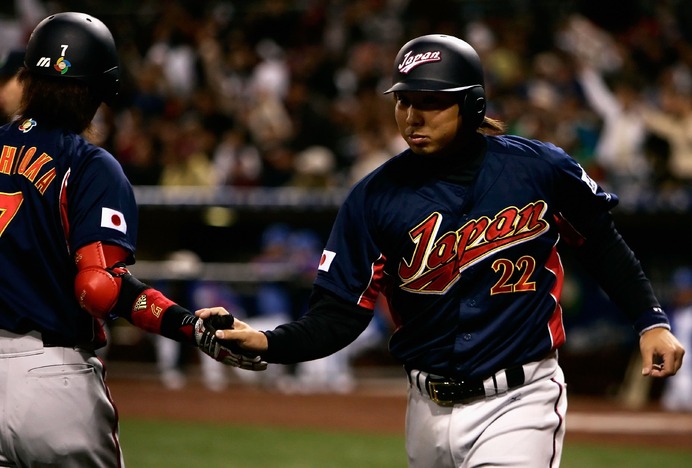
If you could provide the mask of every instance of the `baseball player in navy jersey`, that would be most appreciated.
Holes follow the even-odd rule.
[[[123,459],[118,436],[118,417],[105,382],[105,369],[94,352],[105,343],[101,321],[110,316],[123,317],[142,329],[197,346],[212,357],[227,364],[257,371],[266,366],[257,358],[244,357],[220,345],[213,336],[213,324],[200,319],[159,292],[133,277],[125,266],[134,262],[137,225],[137,208],[132,189],[117,161],[107,152],[82,138],[102,101],[111,102],[116,97],[119,78],[118,58],[112,35],[101,21],[85,14],[71,12],[52,15],[37,25],[27,44],[24,67],[18,72],[24,95],[17,119],[0,128],[0,466],[122,467]]]
[[[669,330],[669,323],[637,259],[614,227],[610,212],[619,198],[602,190],[573,158],[552,144],[504,134],[503,123],[485,116],[486,102],[481,61],[471,45],[453,36],[425,35],[405,44],[394,61],[393,86],[386,92],[394,95],[396,123],[409,148],[385,163],[354,186],[339,211],[318,268],[309,313],[297,320],[262,333],[236,321],[235,329],[218,331],[216,337],[233,340],[270,362],[289,363],[313,359],[335,352],[355,339],[369,323],[377,296],[384,293],[397,326],[390,341],[390,352],[403,363],[410,383],[406,424],[406,445],[410,467],[555,467],[560,463],[567,405],[565,382],[556,354],[565,339],[560,301],[564,272],[557,246],[570,243],[615,303],[626,313],[640,338],[644,376],[671,376],[680,368],[684,350]],[[200,317],[227,313],[221,308],[197,310]]]

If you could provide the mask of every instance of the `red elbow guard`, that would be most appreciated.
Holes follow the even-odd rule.
[[[119,297],[121,286],[121,279],[112,275],[106,268],[126,258],[127,252],[122,248],[115,246],[104,246],[98,241],[81,248],[76,252],[75,261],[78,271],[74,283],[74,289],[75,295],[81,307],[97,318],[105,318],[115,305]]]
[[[79,302],[80,306],[96,317],[101,318],[105,318],[115,305],[118,299],[120,292],[120,278],[114,277],[102,267],[90,266],[78,272],[76,276],[74,284],[75,288],[75,295]]]
[[[95,242],[78,250],[75,256],[75,261],[78,271],[74,282],[75,294],[80,306],[95,317],[104,318],[110,314],[123,318],[141,329],[183,342],[194,342],[193,329],[194,315],[168,298],[163,294],[132,276],[123,265],[128,252],[117,246],[102,246],[100,242]]]

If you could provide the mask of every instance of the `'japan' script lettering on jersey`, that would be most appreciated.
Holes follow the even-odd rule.
[[[443,293],[460,278],[461,272],[470,266],[495,253],[517,244],[536,238],[549,229],[549,224],[543,217],[547,209],[546,201],[538,201],[529,204],[522,208],[506,207],[493,218],[483,217],[469,221],[457,230],[445,233],[438,237],[438,231],[442,222],[442,214],[434,212],[408,233],[415,245],[411,259],[404,259],[399,266],[399,276],[402,282],[401,288],[412,292],[438,294]]]

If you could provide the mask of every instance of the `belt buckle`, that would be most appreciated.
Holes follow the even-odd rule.
[[[428,389],[428,393],[430,397],[431,401],[441,406],[449,407],[455,405],[455,400],[444,400],[439,398],[438,393],[438,387],[446,386],[451,384],[451,382],[446,380],[433,382],[435,381],[428,380],[427,385]]]

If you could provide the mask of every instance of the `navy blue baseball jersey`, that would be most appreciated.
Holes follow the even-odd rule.
[[[339,211],[319,267],[316,283],[344,300],[372,309],[379,293],[386,295],[396,327],[389,345],[393,356],[412,367],[446,376],[483,377],[505,367],[540,359],[565,341],[561,307],[559,303],[563,281],[563,268],[557,248],[563,226],[570,225],[570,232],[588,232],[589,221],[618,205],[617,196],[603,191],[570,156],[554,145],[513,136],[486,136],[487,152],[475,179],[468,186],[444,180],[436,171],[434,158],[419,156],[407,150],[393,158],[355,185]]]
[[[137,207],[132,188],[118,163],[112,155],[75,134],[42,128],[40,122],[28,119],[22,122],[14,122],[0,128],[0,279],[0,328],[21,334],[33,329],[42,332],[45,340],[64,345],[87,344],[98,340],[99,324],[91,315],[81,309],[73,293],[76,270],[72,255],[81,247],[96,241],[121,246],[134,255],[138,217]]]

